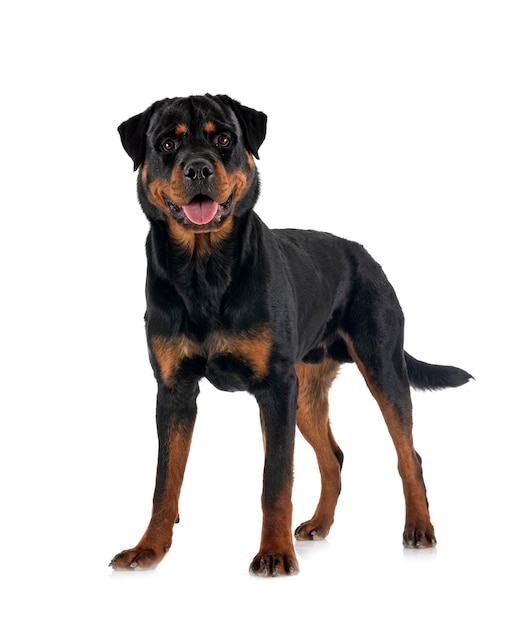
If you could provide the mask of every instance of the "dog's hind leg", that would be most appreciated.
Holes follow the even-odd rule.
[[[422,471],[421,458],[414,449],[412,431],[412,404],[403,351],[403,321],[398,320],[398,327],[393,324],[382,334],[378,329],[379,324],[372,325],[370,338],[355,331],[347,343],[350,354],[364,377],[368,387],[380,407],[396,450],[398,459],[398,469],[402,480],[406,507],[406,518],[403,541],[405,547],[433,547],[436,543],[434,529],[430,520],[425,486]]]
[[[319,503],[313,516],[310,520],[299,525],[295,531],[295,537],[299,540],[309,540],[327,537],[334,520],[334,514],[341,485],[340,473],[343,459],[343,455],[334,438],[330,426],[328,396],[329,389],[339,369],[339,364],[329,358],[319,364],[298,363],[296,367],[299,385],[297,424],[302,434],[314,449],[318,462],[321,479],[321,493]]]

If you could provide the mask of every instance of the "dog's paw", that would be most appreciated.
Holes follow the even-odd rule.
[[[108,565],[116,570],[123,570],[150,569],[154,568],[161,562],[169,548],[168,546],[160,550],[153,548],[148,548],[144,546],[136,546],[135,548],[123,551],[117,554]]]
[[[298,574],[299,570],[298,562],[294,551],[290,550],[285,553],[274,553],[267,551],[260,552],[253,560],[250,566],[250,574],[265,577],[271,577],[285,575],[293,575]]]
[[[294,535],[296,539],[300,541],[318,540],[324,539],[329,533],[330,525],[322,523],[318,520],[313,519],[309,521],[301,524],[296,529]]]
[[[406,523],[405,529],[403,535],[403,544],[405,548],[430,548],[435,547],[437,542],[435,537],[433,525],[429,522],[420,522],[416,523]]]

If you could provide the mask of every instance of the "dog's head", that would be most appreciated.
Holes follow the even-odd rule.
[[[265,137],[267,119],[265,114],[246,107],[227,96],[206,96],[167,99],[156,102],[145,111],[122,123],[118,129],[125,150],[133,160],[135,170],[141,167],[138,181],[139,197],[148,219],[166,221],[172,234],[181,240],[189,234],[228,230],[234,216],[251,208],[257,199],[259,182],[253,156],[258,158],[258,150]]]

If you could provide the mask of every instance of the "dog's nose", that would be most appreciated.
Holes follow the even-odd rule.
[[[189,179],[193,181],[202,181],[206,180],[212,176],[214,172],[213,166],[208,160],[204,159],[196,159],[187,163],[184,169],[184,176]]]

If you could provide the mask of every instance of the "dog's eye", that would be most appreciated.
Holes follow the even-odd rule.
[[[218,147],[227,147],[231,144],[231,140],[229,136],[224,134],[221,134],[216,137],[216,143]]]
[[[175,141],[169,138],[165,140],[164,140],[161,145],[161,149],[165,152],[170,152],[174,150],[175,148]]]

